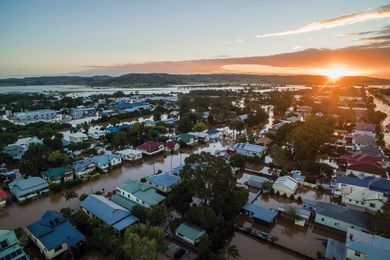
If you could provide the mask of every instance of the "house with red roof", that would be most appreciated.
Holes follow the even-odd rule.
[[[9,199],[10,197],[11,196],[9,192],[2,189],[0,189],[0,208],[4,207],[6,205],[8,197]]]
[[[146,141],[146,142],[142,144],[137,146],[136,149],[142,152],[144,155],[151,156],[158,154],[163,151],[164,151],[164,145],[159,143],[160,142],[152,141]]]
[[[350,155],[342,156],[339,158],[345,162],[346,170],[347,175],[351,174],[360,177],[379,177],[388,178],[388,177],[382,163],[382,158],[368,155],[364,154],[354,154]]]
[[[165,151],[169,152],[173,152],[177,151],[180,147],[180,144],[178,142],[170,140],[169,140],[164,143],[164,147]]]

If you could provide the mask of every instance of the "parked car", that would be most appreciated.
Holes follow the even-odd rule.
[[[174,255],[174,259],[179,259],[185,255],[186,251],[185,249],[181,248],[177,250]]]

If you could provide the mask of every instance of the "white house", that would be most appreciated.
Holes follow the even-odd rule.
[[[275,193],[279,191],[280,195],[287,194],[285,195],[289,196],[293,195],[296,191],[298,187],[298,181],[289,176],[282,176],[278,178],[272,186]]]
[[[109,167],[113,167],[121,164],[122,163],[122,159],[119,157],[112,154],[110,154],[106,153],[106,154],[94,156],[89,160],[93,161],[96,164],[97,168],[101,169],[103,171],[107,171]]]
[[[315,216],[315,223],[323,225],[340,230],[346,232],[350,228],[356,229],[362,231],[370,232],[372,229],[372,225],[371,216],[367,213],[351,209],[337,204],[322,202],[318,202],[315,208],[316,215]]]
[[[198,138],[198,141],[206,143],[210,141],[210,137],[208,133],[204,132],[189,132],[188,134],[195,136]]]
[[[384,197],[383,193],[371,190],[369,188],[361,187],[344,186],[342,192],[342,203],[348,207],[353,208],[360,210],[366,211],[373,212],[380,210],[386,201],[385,197]]]
[[[88,141],[88,136],[85,134],[81,132],[76,132],[74,133],[70,133],[69,136],[69,141],[72,143],[77,143],[81,142]]]
[[[115,155],[119,156],[122,160],[132,162],[137,161],[142,159],[142,152],[138,150],[132,149],[129,148],[124,150],[118,151],[115,152]]]
[[[100,138],[105,136],[106,132],[100,129],[103,127],[99,126],[91,126],[88,130],[88,136],[94,139],[100,139]]]
[[[236,152],[237,153],[245,156],[252,157],[261,157],[264,155],[265,151],[266,150],[264,146],[257,145],[245,143],[236,143],[233,148]]]

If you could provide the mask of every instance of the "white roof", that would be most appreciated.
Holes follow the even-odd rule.
[[[83,138],[87,138],[87,135],[81,132],[78,132],[74,133],[70,133],[69,136],[76,137],[76,138],[79,137]]]
[[[274,188],[277,187],[284,186],[289,189],[295,192],[298,186],[298,181],[297,181],[289,176],[280,176],[275,182],[273,186]]]
[[[142,154],[142,152],[134,149],[129,148],[129,149],[122,150],[120,151],[116,151],[117,154],[127,155],[136,154]]]

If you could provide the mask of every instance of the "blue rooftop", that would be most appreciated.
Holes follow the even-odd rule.
[[[110,154],[106,153],[106,154],[94,156],[89,159],[92,160],[92,161],[97,163],[103,165],[109,164],[111,160],[115,157],[113,154]]]
[[[64,243],[66,243],[70,246],[74,246],[81,241],[85,240],[84,235],[71,225],[68,220],[56,211],[49,210],[44,214],[40,220],[31,224],[26,227],[49,251],[55,248]]]
[[[132,215],[128,210],[117,204],[109,200],[103,196],[97,195],[89,195],[85,200],[80,203],[80,206],[85,209],[93,215],[107,224],[113,226],[116,230],[120,231],[133,224],[137,222],[139,219]]]
[[[152,175],[148,177],[147,178],[148,181],[154,184],[162,187],[167,188],[171,187],[179,182],[181,178],[179,176],[170,174],[168,173],[159,173],[161,174],[153,175]]]
[[[110,126],[108,127],[104,130],[108,133],[115,133],[119,131],[119,128],[114,126]]]
[[[177,166],[172,169],[172,174],[178,176],[180,175],[180,171],[182,170],[184,166],[182,165],[178,166]]]
[[[83,159],[85,160],[80,160],[73,163],[72,168],[74,170],[79,171],[84,169],[92,165],[93,164],[94,164],[91,160],[87,159]]]
[[[256,204],[246,203],[242,208],[247,211],[251,213],[253,217],[260,220],[268,223],[272,223],[276,217],[277,215],[277,211],[275,210],[265,208],[255,205]]]
[[[220,131],[216,129],[211,129],[210,131],[209,129],[207,133],[210,135],[216,134],[220,133]]]
[[[336,183],[340,183],[357,186],[370,188],[368,189],[388,194],[390,194],[390,180],[384,179],[385,178],[372,177],[368,177],[360,178],[345,176],[341,176],[337,178]]]
[[[116,103],[116,107],[120,109],[125,109],[141,107],[150,106],[150,104],[146,102],[129,102],[123,101],[119,101]]]

